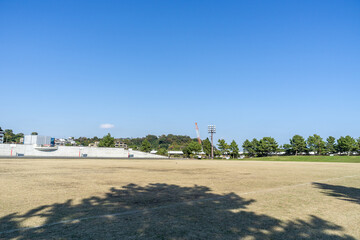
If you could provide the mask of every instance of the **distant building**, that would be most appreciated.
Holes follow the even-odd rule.
[[[95,141],[94,143],[91,143],[87,146],[92,147],[98,147],[99,143],[99,141]]]
[[[5,133],[1,128],[0,126],[0,143],[1,145],[4,141],[4,133]]]
[[[59,139],[55,139],[55,145],[60,146],[65,146],[66,140],[66,139],[61,138]]]
[[[184,154],[183,151],[168,151],[168,153],[170,156],[175,155],[179,155],[180,156]]]
[[[117,140],[115,140],[115,147],[117,148],[121,148],[128,149],[128,148],[127,144],[121,141]]]
[[[76,142],[75,142],[73,137],[70,137],[66,139],[64,138],[55,139],[55,145],[59,146],[72,145],[76,145]]]

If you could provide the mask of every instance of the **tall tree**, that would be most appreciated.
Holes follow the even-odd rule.
[[[15,142],[15,134],[14,134],[12,129],[5,129],[4,136],[4,143],[8,143]]]
[[[157,149],[159,144],[158,137],[154,135],[147,135],[146,138],[147,142],[148,140],[150,144],[152,149]]]
[[[114,138],[109,134],[111,133],[109,133],[101,139],[98,145],[98,147],[115,147],[115,142]]]
[[[207,137],[206,139],[202,141],[202,144],[203,150],[208,157],[210,157],[211,153],[211,143],[209,139]]]
[[[251,141],[250,142],[247,138],[244,142],[242,146],[245,151],[247,152],[250,157],[255,156],[256,154],[256,147],[257,141],[255,138]]]
[[[353,138],[350,136],[343,137],[341,136],[337,141],[338,148],[340,152],[346,152],[348,156],[354,151],[358,149],[358,145],[354,138]]]
[[[326,139],[327,141],[325,147],[326,148],[326,152],[329,153],[335,153],[336,151],[337,146],[336,145],[336,139],[334,137],[330,136]]]
[[[310,151],[315,151],[317,155],[324,153],[325,151],[325,142],[323,140],[319,135],[315,134],[313,136],[309,136],[307,140],[307,144]]]
[[[289,155],[292,154],[293,154],[293,152],[292,145],[290,144],[285,144],[281,147],[285,150],[285,153]]]
[[[20,143],[20,139],[23,138],[24,138],[24,134],[22,133],[17,133],[16,135],[15,133],[14,139],[15,137],[15,142],[18,143]]]
[[[31,135],[38,135],[38,133],[36,132],[32,132]]]
[[[218,145],[217,143],[219,149],[223,155],[227,153],[229,150],[229,146],[224,139],[219,139],[218,141]]]
[[[230,145],[229,148],[229,149],[231,153],[232,158],[237,158],[239,155],[239,149],[238,144],[234,141],[236,140],[233,140]]]
[[[258,145],[256,149],[257,151],[257,155],[262,156],[267,156],[271,153],[276,153],[278,149],[278,144],[275,140],[274,138],[270,137],[263,137],[258,143]]]
[[[201,145],[197,142],[194,141],[190,143],[183,149],[183,152],[186,157],[190,157],[194,154],[196,154],[201,151]]]
[[[168,154],[167,150],[164,148],[160,148],[157,152],[158,156],[159,155],[167,156]]]
[[[140,150],[144,152],[150,152],[151,148],[151,146],[150,142],[146,139],[144,140],[143,140]]]
[[[291,152],[295,154],[296,156],[299,153],[304,152],[306,149],[306,144],[305,140],[302,136],[298,135],[294,135],[290,141],[291,148]]]

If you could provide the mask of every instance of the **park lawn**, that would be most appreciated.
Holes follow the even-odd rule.
[[[307,162],[334,162],[355,163],[360,163],[360,156],[269,156],[271,157],[266,157],[246,158],[242,160],[259,161],[286,161]]]
[[[0,159],[0,240],[51,239],[73,240],[84,239],[130,240],[139,239],[168,239],[174,240],[187,239],[272,240],[277,239],[310,240],[330,239],[335,240],[353,240],[360,239],[360,205],[359,197],[360,189],[360,164],[348,163],[276,162],[254,161],[195,160],[165,159],[157,160],[125,159],[121,160],[107,159]]]

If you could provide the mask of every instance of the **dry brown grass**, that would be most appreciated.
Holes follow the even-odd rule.
[[[0,239],[192,239],[360,239],[360,164],[346,163],[259,162],[230,161],[176,160],[136,160],[50,159],[0,159]],[[22,228],[42,225],[42,227],[18,230]]]

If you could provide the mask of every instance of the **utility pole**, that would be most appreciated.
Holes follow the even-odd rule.
[[[214,125],[208,125],[208,133],[211,134],[211,157],[213,160],[214,156],[213,143],[213,134],[216,133],[216,126]]]

